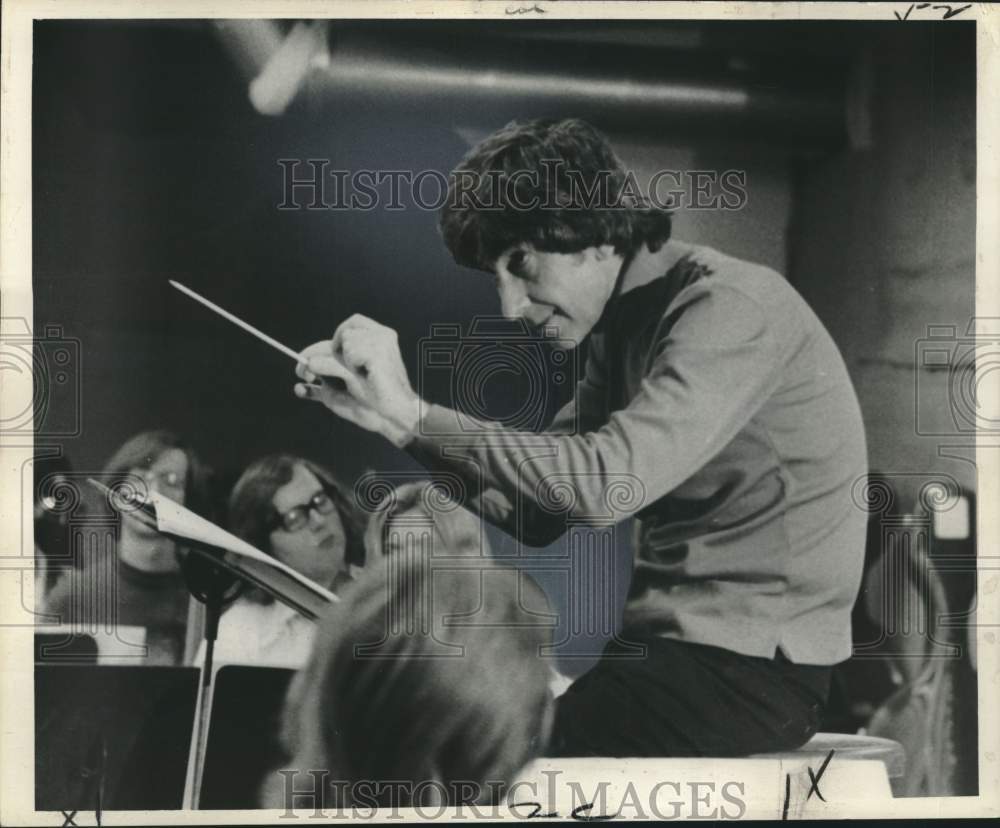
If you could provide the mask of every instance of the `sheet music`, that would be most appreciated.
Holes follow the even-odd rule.
[[[335,595],[274,557],[269,556],[216,525],[156,491],[151,491],[149,496],[155,508],[158,530],[166,534],[215,547],[238,556],[245,562],[246,558],[267,568],[263,571],[275,570],[332,602],[337,600]],[[258,565],[253,570],[261,571]]]
[[[681,819],[912,818],[1000,815],[997,568],[1000,437],[1000,334],[1000,237],[983,229],[996,225],[999,174],[1000,18],[984,3],[584,3],[577,0],[451,4],[436,0],[281,4],[223,0],[177,8],[150,0],[137,13],[100,0],[74,0],[54,15],[47,0],[7,0],[3,7],[0,117],[0,266],[2,595],[0,602],[0,824],[280,823],[314,816],[313,787],[350,791],[358,805],[326,810],[327,819]],[[760,517],[777,496],[804,501],[828,488],[799,485],[808,452],[825,462],[839,456],[842,433],[828,413],[800,418],[808,384],[834,375],[763,358],[786,393],[744,411],[748,421],[777,406],[818,429],[789,471],[678,482],[661,513],[620,500],[622,478],[652,501],[663,472],[677,465],[659,440],[623,440],[625,463],[596,452],[592,473],[562,459],[618,430],[627,397],[644,401],[645,376],[618,382],[619,371],[684,343],[679,314],[639,323],[675,287],[719,297],[724,268],[681,267],[659,295],[653,283],[671,271],[652,268],[612,324],[612,314],[572,316],[603,294],[589,278],[560,301],[519,276],[555,276],[579,240],[591,278],[611,261],[586,227],[568,237],[577,210],[619,195],[627,205],[672,212],[669,237],[745,263],[749,282],[773,270],[798,291],[841,353],[865,421],[869,474],[857,474],[840,512],[812,507],[818,516],[863,512],[865,528],[845,550],[866,553],[846,663],[809,651],[784,669],[831,667],[830,700],[811,747],[752,756],[541,758],[521,770],[517,791],[485,808],[366,810],[349,769],[334,768],[326,781],[305,771],[306,750],[267,770],[278,798],[258,797],[257,780],[235,768],[223,774],[247,794],[238,811],[164,808],[169,754],[192,733],[193,711],[171,733],[155,715],[130,732],[133,709],[99,693],[103,719],[75,692],[61,693],[80,706],[54,733],[33,679],[32,640],[49,618],[97,641],[100,671],[122,670],[136,639],[123,610],[161,609],[145,584],[168,583],[186,601],[174,563],[209,564],[311,620],[324,618],[341,582],[295,571],[296,559],[233,522],[207,520],[251,461],[292,450],[329,471],[371,532],[343,547],[374,566],[373,545],[431,553],[436,530],[404,512],[389,523],[386,494],[456,467],[454,491],[494,515],[536,505],[572,513],[564,536],[542,549],[524,520],[479,533],[521,587],[536,581],[552,606],[510,626],[515,634],[557,621],[542,657],[586,681],[560,699],[559,729],[582,740],[693,722],[684,705],[599,705],[569,716],[574,696],[599,688],[594,664],[624,676],[635,629],[648,630],[657,570],[717,561],[720,544],[698,542],[688,519],[705,517],[728,540],[742,529],[800,524]],[[558,256],[492,259],[493,216],[483,217],[481,245],[464,232],[449,246],[439,230],[454,173],[463,192],[462,159],[506,123],[579,117],[607,136],[626,179],[569,175],[571,199],[553,198],[568,167],[510,154],[507,182],[466,192],[503,201],[525,249]],[[295,390],[300,355],[358,314],[393,330],[436,455],[407,451]],[[755,371],[719,385],[717,370],[679,371],[754,322],[750,312],[648,378],[715,390],[721,405],[698,423],[713,423]],[[494,704],[498,723],[518,702],[501,699],[501,679],[522,678],[498,653],[482,675],[456,669],[437,717],[446,728],[467,699]],[[785,576],[743,560],[704,584],[735,619],[745,605],[724,590],[744,588],[765,606],[790,606]],[[105,466],[136,428],[174,429],[190,449],[188,471],[153,469],[141,453],[113,475]],[[48,549],[31,518],[45,454],[72,459],[73,477],[46,492],[59,543]],[[412,774],[408,791],[468,795],[438,771],[461,765],[459,748]],[[387,592],[393,635],[439,599],[432,589]],[[394,720],[374,717],[361,738],[419,764],[434,746],[374,732]],[[604,331],[582,348],[555,351],[544,334],[597,320]],[[88,474],[132,496],[162,483],[170,491],[116,504],[85,497]],[[571,406],[579,377],[611,376],[615,395]],[[267,711],[243,723],[251,744],[277,735],[277,693]],[[326,506],[305,490],[281,507],[319,524]],[[775,347],[788,357],[803,315],[787,314],[773,330]],[[58,616],[44,602],[49,575],[75,585]],[[700,575],[662,579],[671,614]],[[808,586],[846,570],[829,558],[824,566],[790,568]],[[150,780],[137,797],[103,769],[123,766]],[[133,744],[167,730],[161,757],[136,762]],[[660,673],[707,702],[706,683],[687,680],[675,661]],[[134,568],[130,553],[148,545],[169,573]],[[519,334],[492,315],[499,309],[543,321]],[[734,624],[722,650],[760,636],[752,623]],[[720,460],[763,446],[751,433],[730,441]],[[886,761],[858,757],[881,738],[899,743]],[[424,467],[481,448],[495,461]],[[554,411],[566,415],[551,456],[544,432]],[[731,714],[702,719],[725,736],[743,724]],[[738,509],[693,502],[754,491]],[[448,618],[449,634],[478,621],[478,610]],[[60,815],[36,789],[70,794]],[[379,691],[355,693],[359,711],[389,696]],[[468,263],[493,267],[500,296]],[[245,700],[263,707],[267,694],[246,683]],[[797,638],[807,627],[799,615],[782,632]],[[209,469],[213,485],[179,490]],[[536,172],[540,199],[520,203]],[[659,542],[641,569],[640,540]],[[479,564],[449,553],[441,568]],[[485,484],[495,475],[510,484],[507,495]],[[506,452],[509,429],[525,450]],[[706,314],[715,299],[683,306]],[[435,404],[455,418],[426,417]],[[556,457],[557,474],[535,474]]]

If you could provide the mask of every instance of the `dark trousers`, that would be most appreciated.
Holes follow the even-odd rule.
[[[774,659],[745,656],[725,649],[662,638],[641,641],[646,647],[646,657],[620,658],[620,646],[609,644],[597,665],[571,685],[557,701],[554,728],[547,755],[629,757],[683,756],[731,757],[799,748],[817,731],[829,688],[831,667],[793,664],[780,655]]]

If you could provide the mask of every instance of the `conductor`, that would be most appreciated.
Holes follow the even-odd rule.
[[[564,533],[567,520],[637,518],[633,574],[620,637],[641,645],[642,657],[612,641],[599,663],[559,697],[549,755],[656,756],[732,756],[797,748],[816,732],[828,693],[831,667],[851,654],[850,615],[861,577],[866,517],[851,497],[853,485],[866,474],[865,438],[857,400],[841,355],[816,315],[782,276],[768,268],[670,238],[670,215],[630,196],[625,168],[603,136],[583,120],[514,122],[475,146],[453,172],[440,224],[444,241],[457,263],[493,274],[504,314],[550,334],[554,347],[573,348],[588,340],[585,372],[572,400],[540,435],[510,430],[422,401],[411,386],[393,330],[358,314],[341,323],[333,338],[308,347],[294,392],[389,440],[428,466],[462,475],[474,496],[468,506],[528,545],[547,545]],[[608,497],[609,486],[630,484],[630,497]],[[552,497],[554,484],[573,489],[569,500]]]

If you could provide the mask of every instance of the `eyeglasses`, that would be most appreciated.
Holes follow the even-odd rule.
[[[170,470],[158,472],[154,472],[147,469],[134,469],[129,473],[140,478],[149,486],[155,485],[159,488],[178,489],[183,489],[185,482],[185,476],[175,471]]]
[[[327,492],[321,490],[312,496],[308,502],[293,507],[283,513],[277,514],[273,522],[273,529],[281,527],[290,532],[297,532],[308,524],[310,511],[314,511],[318,514],[324,516],[332,513],[335,508],[335,504]]]

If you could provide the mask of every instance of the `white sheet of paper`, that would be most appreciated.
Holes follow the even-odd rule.
[[[149,496],[155,507],[158,529],[162,532],[207,544],[264,564],[285,573],[297,581],[328,597],[330,601],[335,601],[337,597],[313,581],[279,560],[264,553],[204,518],[187,509],[158,492],[150,491]]]

